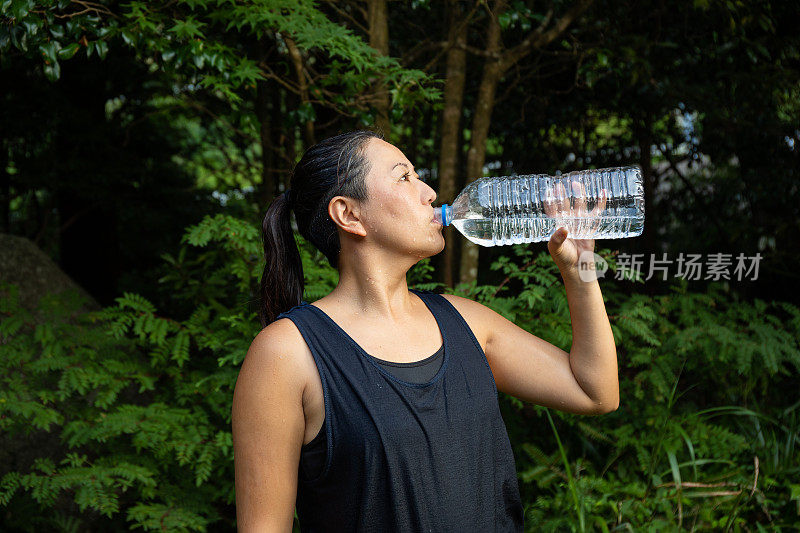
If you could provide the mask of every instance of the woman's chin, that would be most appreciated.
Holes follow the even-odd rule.
[[[419,260],[437,255],[443,251],[445,247],[445,241],[444,236],[437,231],[436,234],[432,234],[427,237],[423,243],[418,240],[414,242],[415,246],[409,250],[410,255],[416,258]],[[424,247],[419,245],[424,244]]]
[[[445,247],[445,242],[443,238],[442,238],[440,243],[430,249],[426,250],[424,257],[431,257],[437,255],[443,251]]]

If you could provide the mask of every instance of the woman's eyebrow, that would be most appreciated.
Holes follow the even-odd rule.
[[[394,165],[391,170],[392,170],[398,166],[402,166],[406,168],[407,169],[409,168],[407,164],[400,162]],[[413,170],[413,165],[412,168],[411,166],[412,170]]]

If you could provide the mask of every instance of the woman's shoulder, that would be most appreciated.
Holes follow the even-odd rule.
[[[472,317],[478,316],[484,313],[487,307],[480,303],[471,299],[453,294],[442,293],[440,296],[444,298],[463,315],[468,315]]]
[[[257,373],[268,371],[278,373],[290,382],[304,389],[309,377],[309,360],[313,366],[313,357],[302,335],[292,320],[288,318],[279,318],[260,330],[251,343],[242,366],[243,372],[246,367],[250,367]]]
[[[440,295],[449,302],[462,317],[478,340],[481,346],[485,346],[485,342],[487,333],[486,328],[489,320],[494,312],[486,306],[478,302],[471,299],[453,294],[446,294],[444,293]]]
[[[282,317],[278,318],[261,329],[253,339],[253,343],[264,344],[277,342],[282,343],[302,340],[302,335],[292,319],[289,317],[291,309]]]

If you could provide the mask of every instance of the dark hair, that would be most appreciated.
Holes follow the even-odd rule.
[[[288,194],[283,194],[274,199],[267,211],[262,224],[265,257],[266,262],[260,285],[261,304],[259,310],[259,317],[263,328],[272,323],[279,314],[301,303],[304,289],[304,281],[302,263],[290,223],[290,209],[294,211],[299,233],[323,253],[332,267],[337,268],[340,244],[336,225],[328,215],[328,204],[333,197],[340,195],[361,201],[367,198],[365,179],[371,165],[363,153],[370,138],[384,139],[382,133],[365,130],[358,130],[340,134],[323,140],[307,149],[293,170]]]

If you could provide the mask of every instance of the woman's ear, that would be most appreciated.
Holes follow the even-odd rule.
[[[336,225],[340,227],[345,231],[362,237],[366,236],[366,231],[360,217],[357,203],[355,200],[341,196],[336,196],[329,201],[328,212],[330,217]]]

